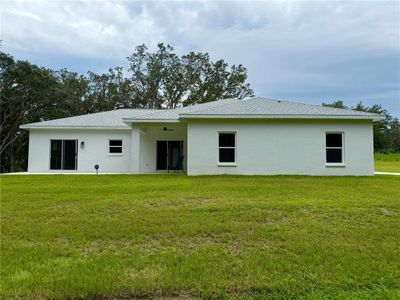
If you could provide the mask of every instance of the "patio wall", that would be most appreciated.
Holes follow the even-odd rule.
[[[133,168],[132,173],[137,173],[141,174],[146,173],[153,173],[157,172],[156,167],[157,156],[156,149],[158,140],[167,141],[179,140],[183,141],[183,153],[184,157],[183,166],[186,173],[187,143],[187,131],[186,124],[134,124],[132,132],[132,166]],[[173,131],[166,131],[162,130],[165,126],[169,129],[173,129]]]

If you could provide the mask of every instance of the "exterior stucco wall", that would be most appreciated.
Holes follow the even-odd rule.
[[[187,146],[187,135],[186,124],[157,124],[152,125],[146,124],[135,124],[132,131],[133,139],[132,137],[133,144],[135,141],[139,142],[139,155],[132,154],[133,156],[138,163],[139,168],[133,173],[153,173],[157,172],[156,166],[157,158],[157,141],[183,141],[183,153],[184,157],[183,166],[186,172]],[[172,129],[172,131],[162,131],[163,127],[167,127],[168,129]],[[135,166],[137,163],[133,162]]]
[[[184,168],[189,175],[216,174],[294,174],[317,175],[373,175],[373,134],[371,121],[249,121],[242,120],[231,121],[198,121],[176,124],[135,124],[132,130],[72,129],[30,129],[28,171],[34,173],[95,173],[94,164],[100,164],[100,173],[156,173],[156,140],[183,140]],[[50,170],[50,139],[78,139],[78,171]],[[330,131],[335,132],[344,132],[344,167],[328,167],[325,163],[325,133]],[[236,167],[218,166],[218,131],[236,132]],[[123,156],[108,155],[108,139],[123,139]],[[164,126],[174,129],[173,131],[160,130]],[[81,140],[85,142],[84,150],[80,146]]]
[[[29,136],[29,149],[28,172],[37,173],[95,173],[94,165],[97,164],[100,166],[99,173],[128,173],[132,172],[131,161],[131,130],[121,130],[83,129],[31,129]],[[76,171],[68,170],[50,170],[50,139],[74,139],[78,140],[78,162]],[[109,139],[123,139],[123,151],[122,155],[109,155],[108,148]],[[79,146],[82,140],[85,144],[83,149]]]
[[[373,130],[371,121],[239,121],[232,122],[226,121],[198,121],[188,122],[188,175],[217,174],[246,174],[250,175],[279,174],[330,175],[373,175],[374,170],[373,159]],[[325,132],[344,132],[344,160],[345,166],[341,167],[326,166]],[[236,166],[218,166],[218,134],[221,131],[236,132]]]

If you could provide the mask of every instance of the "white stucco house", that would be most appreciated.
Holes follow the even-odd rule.
[[[293,102],[274,100],[256,97],[242,100],[228,99],[169,110],[123,109],[22,125],[21,128],[29,130],[29,149],[28,172],[35,173],[95,173],[94,165],[99,165],[99,173],[126,173],[137,174],[167,172],[176,167],[189,175],[222,174],[270,175],[276,174],[329,175],[374,175],[373,146],[373,122],[382,119],[381,115]]]

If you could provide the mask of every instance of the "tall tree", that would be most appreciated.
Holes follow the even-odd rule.
[[[0,133],[1,137],[0,144],[0,154],[2,161],[1,165],[3,170],[8,168],[12,171],[14,167],[15,158],[14,154],[19,144],[15,142],[20,137],[19,125],[33,121],[39,121],[43,115],[50,119],[60,117],[59,108],[57,105],[57,97],[59,90],[59,85],[52,71],[44,68],[40,68],[25,61],[15,61],[10,55],[0,52],[0,120]]]
[[[198,53],[192,52],[179,57],[170,45],[159,43],[156,52],[150,52],[145,44],[139,45],[128,59],[130,67],[127,73],[121,67],[111,68],[103,74],[89,72],[83,75],[63,69],[56,71],[39,67],[26,61],[15,61],[13,57],[0,51],[0,140],[1,172],[14,170],[16,162],[19,168],[26,168],[26,161],[28,145],[28,132],[18,130],[21,124],[122,108],[172,108],[232,97],[241,98],[254,95],[247,81],[247,70],[241,65],[230,66],[223,60],[211,61],[208,53]]]
[[[391,116],[387,110],[383,109],[381,105],[374,105],[370,107],[365,106],[361,101],[358,104],[350,109],[354,110],[384,115],[385,119],[378,122],[374,122],[373,126],[374,138],[374,147],[375,151],[384,152],[400,152],[400,123],[398,119]],[[345,105],[343,101],[339,100],[331,103],[322,103],[323,106],[326,106],[340,108],[344,108],[349,109]]]
[[[131,81],[133,91],[137,100],[137,105],[147,108],[161,108],[164,101],[163,96],[163,80],[166,76],[168,63],[168,59],[171,57],[173,48],[168,45],[166,47],[162,43],[158,45],[158,51],[154,53],[148,52],[148,47],[144,44],[137,47],[135,52],[128,58],[130,65],[130,70],[132,74]]]
[[[84,114],[91,112],[86,103],[86,99],[88,94],[89,79],[84,76],[79,74],[75,72],[70,72],[66,69],[62,69],[56,73],[57,79],[60,84],[60,92],[59,96],[66,115],[71,116],[79,115]]]
[[[370,107],[365,107],[361,101],[356,106],[351,109],[355,109],[354,110],[380,114],[385,116],[385,119],[374,123],[374,146],[376,151],[385,152],[400,152],[400,142],[399,144],[400,136],[400,124],[398,119],[391,116],[387,110],[383,109],[381,105],[374,105]]]
[[[336,100],[338,101],[334,101],[331,103],[322,103],[322,106],[331,107],[335,108],[348,109],[347,105],[346,107],[343,101],[341,100]]]
[[[151,53],[144,44],[137,47],[135,51],[128,59],[130,63],[130,72],[132,73],[131,84],[140,106],[151,108],[173,108],[184,105],[207,102],[224,98],[243,98],[247,96],[253,96],[253,92],[247,82],[247,69],[241,65],[229,67],[227,63],[223,60],[219,60],[215,62],[210,61],[209,53],[197,53],[191,52],[186,55],[180,57],[173,52],[174,50],[171,46],[160,43],[158,49],[155,53]]]
[[[115,68],[110,68],[108,72],[103,74],[96,74],[92,72],[88,72],[88,93],[86,97],[86,107],[87,113],[92,112],[97,112],[111,110],[126,107],[134,108],[136,106],[132,99],[133,97],[129,80],[124,77],[122,67],[117,67]]]

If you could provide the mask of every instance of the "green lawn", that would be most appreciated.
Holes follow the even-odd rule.
[[[36,299],[47,298],[95,298],[171,297],[285,299],[400,299],[400,176],[349,177],[243,176],[188,177],[179,175],[105,175],[99,176],[71,175],[33,176],[1,176],[1,299],[16,298]]]
[[[400,153],[387,154],[379,153],[375,153],[375,171],[386,172],[399,172],[400,174]]]

